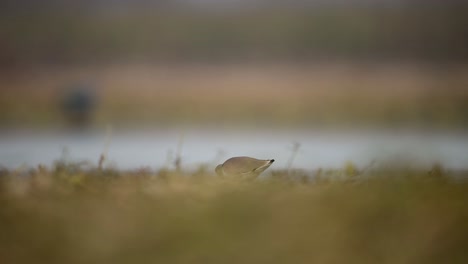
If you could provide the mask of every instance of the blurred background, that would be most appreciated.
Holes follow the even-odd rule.
[[[363,167],[377,158],[397,158],[426,165],[438,161],[451,168],[465,168],[468,161],[468,51],[467,5],[465,1],[377,0],[305,0],[301,1],[261,0],[181,0],[149,1],[106,0],[90,1],[50,0],[0,1],[0,166],[11,168],[49,164],[66,152],[73,159],[97,163],[101,154],[106,153],[107,165],[123,168],[170,166],[179,155],[187,168],[203,163],[211,166],[230,156],[243,155],[277,159],[277,168],[285,168],[292,151],[298,153],[294,165],[305,169],[339,166],[350,160]]]

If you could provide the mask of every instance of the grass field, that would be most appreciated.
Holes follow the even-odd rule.
[[[0,263],[425,263],[467,263],[466,247],[468,240],[468,184],[466,174],[455,176],[436,165],[429,171],[417,171],[406,169],[391,170],[387,168],[375,169],[362,173],[351,165],[341,169],[318,172],[312,175],[296,172],[292,176],[278,170],[253,181],[244,181],[214,176],[209,169],[188,173],[160,170],[115,171],[111,170],[85,169],[73,164],[58,163],[52,168],[40,167],[28,170],[2,171],[0,178]]]

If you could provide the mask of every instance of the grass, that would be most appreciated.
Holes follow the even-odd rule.
[[[52,168],[41,167],[23,171],[2,171],[0,180],[0,263],[467,263],[466,245],[468,241],[468,185],[466,174],[456,177],[439,166],[435,166],[430,172],[405,169],[394,170],[383,168],[361,173],[349,164],[343,169],[317,172],[314,176],[296,171],[292,176],[278,170],[255,181],[243,181],[227,178],[220,178],[202,169],[191,173],[177,173],[169,170],[153,171],[144,169],[133,171],[100,170],[71,164],[58,163]]]
[[[238,127],[242,125],[258,127],[258,124],[277,127],[383,127],[400,126],[445,129],[466,129],[468,125],[468,88],[468,68],[464,65],[442,67],[421,66],[416,64],[338,63],[327,64],[315,63],[301,65],[292,63],[261,63],[173,65],[128,64],[57,67],[49,66],[23,69],[11,74],[0,75],[0,127],[16,126],[37,127],[60,126],[69,122],[62,107],[65,96],[73,86],[86,82],[95,95],[95,107],[90,112],[91,124],[99,127],[104,124],[138,126],[218,125]]]

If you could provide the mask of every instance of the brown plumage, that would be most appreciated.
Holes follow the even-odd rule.
[[[241,156],[243,157],[234,157],[227,160],[222,164],[218,165],[215,170],[219,176],[237,176],[252,177],[256,177],[264,171],[275,161],[274,159],[262,160],[249,157]]]

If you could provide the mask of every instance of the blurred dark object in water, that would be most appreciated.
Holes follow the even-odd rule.
[[[91,123],[92,119],[92,115],[95,107],[96,100],[95,95],[93,91],[94,86],[88,83],[79,82],[71,85],[66,91],[62,98],[61,107],[62,105],[62,111],[66,119],[69,124],[76,128],[82,128],[87,126]]]

